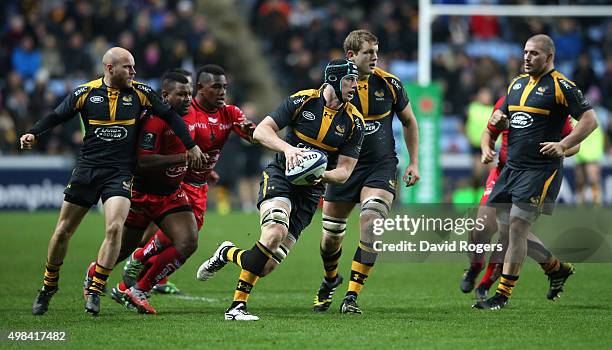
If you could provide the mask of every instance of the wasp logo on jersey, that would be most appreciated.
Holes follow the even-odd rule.
[[[337,125],[336,128],[335,134],[339,136],[343,136],[345,132],[345,127],[342,125]]]

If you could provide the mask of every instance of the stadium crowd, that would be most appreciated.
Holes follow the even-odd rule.
[[[157,87],[159,77],[168,68],[181,67],[191,70],[207,63],[223,63],[223,53],[217,50],[217,39],[204,14],[196,10],[196,2],[189,0],[170,0],[30,1],[8,0],[0,4],[0,96],[0,154],[17,153],[17,137],[53,107],[75,86],[102,73],[98,59],[110,46],[117,45],[128,49],[135,55],[137,78]],[[607,121],[612,110],[612,21],[608,18],[581,18],[455,17],[443,16],[433,21],[433,78],[442,85],[444,93],[442,148],[443,152],[470,153],[470,118],[478,118],[479,107],[490,107],[506,87],[507,81],[519,72],[524,41],[534,33],[549,32],[557,45],[557,67],[575,81],[597,109],[607,140],[612,134],[612,126]],[[256,35],[284,93],[320,84],[321,69],[325,62],[342,56],[341,42],[352,29],[360,27],[372,30],[380,39],[380,66],[394,73],[407,83],[416,79],[417,63],[418,2],[393,0],[378,1],[356,0],[327,1],[317,0],[237,0],[236,4]],[[73,154],[82,141],[79,123],[76,119],[41,137],[38,151],[48,154]],[[238,106],[249,104],[240,97],[240,87],[233,85],[230,92]],[[227,147],[232,153],[244,146],[234,139]],[[549,4],[557,1],[527,0],[520,3]],[[247,160],[259,159],[260,153],[251,149]],[[467,0],[444,0],[433,2],[454,3],[472,3]],[[227,186],[239,179],[228,171]],[[503,0],[492,0],[488,3],[510,3]],[[610,143],[606,141],[608,153],[612,153]],[[463,130],[467,137],[457,137]]]

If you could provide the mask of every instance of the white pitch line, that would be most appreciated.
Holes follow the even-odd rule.
[[[220,302],[219,301],[218,299],[204,297],[198,296],[184,295],[178,294],[180,295],[172,295],[172,297],[185,300],[198,301],[202,301],[212,303]]]

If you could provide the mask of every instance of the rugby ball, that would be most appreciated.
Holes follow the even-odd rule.
[[[291,171],[286,170],[285,175],[290,182],[295,185],[310,185],[313,181],[322,176],[327,166],[327,157],[323,152],[316,150],[306,150],[300,159],[299,164],[290,170]]]

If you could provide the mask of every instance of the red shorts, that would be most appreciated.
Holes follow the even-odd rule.
[[[199,231],[203,225],[204,219],[204,215],[206,211],[206,204],[207,198],[208,184],[200,186],[196,186],[183,182],[181,185],[181,189],[185,192],[189,200],[191,207],[196,219],[198,230]]]
[[[502,168],[498,166],[490,170],[487,180],[486,179],[485,189],[480,201],[480,205],[482,206],[486,204],[487,200],[495,185],[496,181],[498,177],[501,172]]]
[[[191,211],[190,201],[184,190],[180,188],[170,195],[157,195],[142,193],[132,189],[131,207],[125,225],[145,230],[152,220],[159,226],[159,222],[161,222],[166,215],[176,212],[187,211]]]

